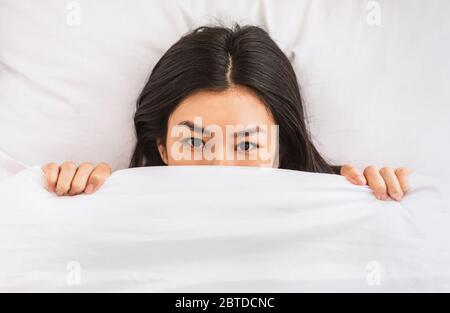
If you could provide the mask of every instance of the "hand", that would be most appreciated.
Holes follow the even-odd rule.
[[[90,163],[83,163],[77,167],[75,163],[67,161],[60,165],[53,163],[49,163],[42,168],[46,179],[46,189],[50,192],[54,192],[59,196],[74,196],[82,193],[91,194],[97,191],[111,174],[112,170],[108,164],[102,163],[95,167]]]
[[[411,170],[404,167],[397,168],[383,167],[380,171],[374,166],[369,166],[364,169],[363,175],[354,167],[351,165],[345,165],[341,167],[341,175],[345,176],[350,182],[356,185],[369,185],[377,199],[382,200],[388,200],[388,195],[395,200],[400,202],[409,189],[409,177]]]

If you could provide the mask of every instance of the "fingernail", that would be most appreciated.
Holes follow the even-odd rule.
[[[85,192],[87,194],[92,194],[94,191],[94,186],[91,184],[90,184],[86,187]]]
[[[397,201],[401,201],[402,197],[402,195],[397,193],[394,194],[390,196],[392,197],[392,198]]]

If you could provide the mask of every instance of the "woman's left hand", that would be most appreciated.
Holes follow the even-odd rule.
[[[341,168],[341,175],[345,176],[350,182],[356,185],[368,185],[372,190],[376,198],[380,200],[387,200],[388,196],[397,201],[401,200],[409,189],[409,177],[411,170],[404,167],[396,168],[384,167],[379,170],[374,166],[369,166],[365,168],[362,175],[353,165],[343,165]]]

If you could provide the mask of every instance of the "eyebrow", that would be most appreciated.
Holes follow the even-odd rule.
[[[254,133],[258,133],[261,132],[265,133],[265,130],[262,128],[258,126],[255,126],[255,127],[247,129],[241,131],[235,132],[234,137],[243,136],[249,136]]]
[[[211,134],[211,132],[210,131],[191,122],[191,121],[186,120],[176,125],[182,126],[186,126],[191,130],[195,132],[202,133],[206,136],[210,136]]]
[[[195,132],[202,133],[206,136],[211,136],[211,132],[207,129],[200,127],[192,122],[187,120],[186,120],[177,124],[177,126],[186,126],[191,130]],[[257,126],[250,128],[236,132],[234,133],[234,137],[243,136],[248,136],[252,134],[261,132],[265,133],[264,129],[258,126]]]

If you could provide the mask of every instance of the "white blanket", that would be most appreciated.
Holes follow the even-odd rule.
[[[42,171],[37,166],[0,181],[0,291],[68,291],[229,292],[278,292],[339,291],[373,292],[386,291],[450,291],[450,225],[448,200],[442,187],[433,180],[413,173],[411,177],[412,189],[402,202],[376,200],[367,186],[353,186],[341,176],[272,169],[236,167],[154,167],[116,171],[96,195],[59,198],[44,191]]]

